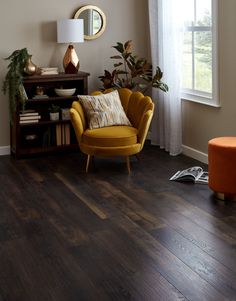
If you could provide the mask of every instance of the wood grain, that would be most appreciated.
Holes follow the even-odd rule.
[[[0,301],[100,301],[113,300],[162,301],[175,300],[209,301],[236,300],[236,219],[236,202],[219,202],[213,198],[212,193],[206,185],[198,185],[169,182],[169,177],[177,170],[201,164],[185,156],[171,157],[165,152],[147,144],[142,152],[141,161],[131,157],[132,171],[128,176],[126,164],[122,158],[95,158],[90,173],[86,174],[84,170],[86,159],[80,152],[63,155],[37,157],[24,160],[15,160],[8,156],[0,156]],[[206,170],[207,166],[201,165]]]

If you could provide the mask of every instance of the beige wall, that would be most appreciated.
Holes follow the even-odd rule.
[[[236,136],[236,19],[235,15],[236,11],[236,0],[219,0],[219,88],[221,108],[215,108],[185,101],[183,103],[183,144],[187,146],[198,150],[207,154],[207,144],[209,139],[219,136],[231,135]]]
[[[219,85],[221,108],[215,108],[200,104],[183,101],[183,144],[207,154],[207,141],[214,137],[224,135],[236,135],[236,17],[236,0],[219,0]],[[55,21],[59,19],[72,17],[76,9],[89,2],[75,0],[66,1],[58,0],[43,0],[39,1],[25,0],[9,0],[0,2],[0,18],[1,22],[0,31],[1,44],[0,53],[1,58],[8,56],[13,50],[25,47],[33,54],[33,61],[40,66],[58,66],[62,69],[61,61],[67,46],[56,44]],[[100,83],[97,77],[103,73],[104,68],[112,67],[110,56],[114,53],[111,47],[118,41],[125,41],[131,38],[134,42],[136,53],[142,56],[147,56],[148,50],[148,29],[147,0],[92,0],[88,3],[97,5],[104,11],[107,17],[107,28],[105,32],[99,39],[76,45],[77,52],[81,60],[81,69],[90,73],[89,90],[93,90],[99,87]],[[9,145],[9,131],[8,102],[6,97],[0,91],[0,146]],[[2,82],[6,72],[6,62],[0,59],[0,82]]]
[[[77,52],[81,62],[81,70],[86,71],[90,73],[89,86],[90,91],[100,87],[100,82],[97,77],[103,74],[104,67],[110,69],[112,65],[109,57],[115,53],[111,46],[116,44],[117,40],[123,42],[127,40],[132,39],[134,43],[136,53],[142,56],[146,56],[148,40],[147,33],[147,0],[92,0],[88,2],[77,0],[64,1],[62,0],[43,0],[39,1],[29,0],[9,0],[0,2],[0,18],[1,22],[0,31],[0,38],[1,42],[0,51],[0,58],[6,57],[16,49],[27,47],[29,52],[33,55],[32,61],[39,66],[58,66],[62,71],[62,59],[66,48],[66,44],[56,44],[56,33],[55,20],[66,18],[71,18],[78,8],[86,4],[91,4],[99,6],[107,16],[107,28],[104,34],[99,38],[95,40],[76,45]],[[10,141],[9,134],[8,101],[6,95],[5,97],[0,90],[0,147],[9,145]],[[0,59],[0,83],[2,84],[6,71],[7,62]]]

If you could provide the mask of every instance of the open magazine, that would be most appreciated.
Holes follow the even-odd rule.
[[[172,181],[182,181],[180,182],[190,181],[194,183],[208,184],[208,172],[203,171],[203,170],[201,167],[196,166],[180,171],[176,172],[170,179]]]

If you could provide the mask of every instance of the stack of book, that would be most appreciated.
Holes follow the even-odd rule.
[[[31,98],[34,99],[42,99],[49,98],[49,96],[45,94],[41,94],[43,95],[35,95]]]
[[[59,73],[58,68],[59,67],[41,67],[40,70],[40,74],[43,75],[50,75],[57,74]]]
[[[34,110],[23,110],[25,111],[21,111],[19,115],[19,122],[20,124],[37,123],[40,121],[38,120],[42,118],[41,117],[38,112],[37,112]]]

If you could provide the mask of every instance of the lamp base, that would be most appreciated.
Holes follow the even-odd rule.
[[[64,66],[64,70],[66,74],[74,74],[78,73],[78,69],[70,62],[65,68]]]
[[[79,60],[73,45],[69,45],[66,52],[63,60],[63,64],[65,72],[65,73],[70,74],[74,74],[78,72],[79,68],[80,65]]]

